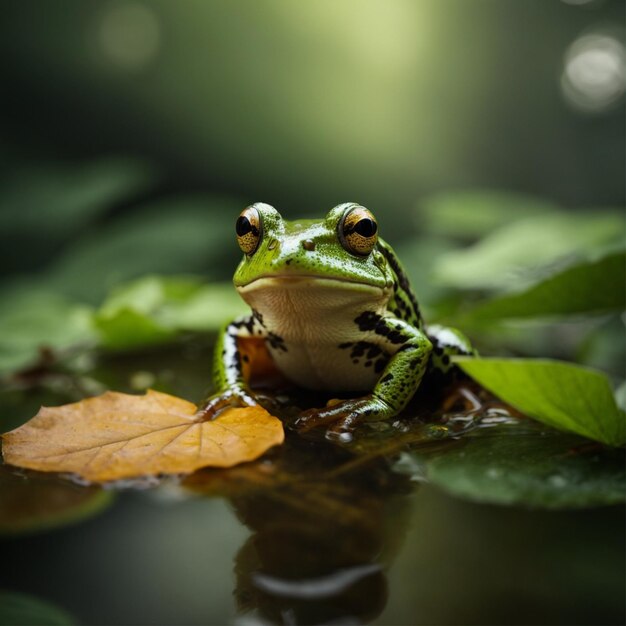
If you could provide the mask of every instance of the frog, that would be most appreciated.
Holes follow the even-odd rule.
[[[476,354],[469,340],[457,329],[425,324],[405,269],[391,246],[379,236],[378,222],[371,211],[358,203],[342,203],[331,209],[323,219],[284,220],[275,207],[259,201],[245,208],[236,220],[235,233],[243,257],[234,274],[233,285],[252,311],[226,324],[216,343],[213,371],[216,392],[202,405],[201,412],[206,419],[216,419],[225,408],[251,406],[260,403],[245,374],[247,356],[238,348],[242,340],[255,338],[263,342],[275,367],[291,383],[301,388],[348,396],[299,413],[294,429],[303,432],[325,425],[325,437],[349,443],[359,423],[393,419],[403,411],[425,380],[445,380],[458,370],[451,358],[456,355]]]

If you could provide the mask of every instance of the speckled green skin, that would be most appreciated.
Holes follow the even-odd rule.
[[[403,268],[389,245],[379,239],[373,251],[365,257],[352,254],[342,246],[338,231],[343,216],[356,205],[344,204],[333,208],[322,221],[307,220],[285,221],[273,207],[260,203],[254,205],[261,217],[262,223],[260,244],[252,255],[244,256],[235,273],[234,284],[247,301],[249,286],[293,278],[307,280],[307,290],[323,292],[321,285],[334,285],[343,298],[353,292],[358,303],[348,316],[344,307],[336,319],[327,319],[320,333],[320,342],[326,341],[326,330],[335,338],[321,353],[331,353],[329,363],[343,363],[336,373],[336,381],[352,367],[353,378],[374,381],[365,395],[320,409],[311,409],[301,414],[297,424],[302,430],[329,424],[327,436],[347,440],[358,421],[387,419],[398,414],[412,398],[424,377],[440,378],[453,368],[449,358],[455,354],[472,354],[473,350],[467,339],[456,330],[439,327],[425,328],[415,296]],[[228,324],[218,341],[214,366],[214,381],[219,392],[209,399],[203,411],[213,414],[228,404],[252,405],[255,400],[244,379],[237,342],[240,337],[253,336],[264,338],[277,365],[297,352],[299,341],[298,333],[310,330],[294,325],[293,312],[264,309]],[[299,369],[296,355],[284,368],[286,373]],[[362,302],[371,287],[371,305]],[[322,301],[320,313],[325,313]]]
[[[236,287],[241,287],[252,282],[262,276],[273,276],[281,274],[305,274],[313,276],[342,279],[383,288],[392,284],[393,276],[389,265],[380,251],[376,250],[367,257],[358,257],[344,249],[338,239],[337,225],[345,212],[354,204],[343,204],[332,209],[323,220],[305,220],[285,221],[273,207],[262,203],[253,205],[260,213],[263,224],[261,241],[253,255],[244,257],[236,269],[233,280]],[[306,250],[303,244],[307,239],[315,243],[315,250]]]

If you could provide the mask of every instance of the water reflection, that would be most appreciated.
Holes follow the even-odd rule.
[[[377,458],[353,471],[342,471],[352,456],[330,444],[311,443],[291,436],[281,451],[273,459],[225,471],[206,470],[189,477],[184,484],[193,491],[212,495],[227,494],[238,518],[253,532],[236,555],[234,567],[236,581],[235,596],[238,613],[280,624],[327,623],[367,623],[378,617],[386,606],[388,594],[386,569],[401,546],[409,521],[409,495],[415,486],[408,477],[392,471],[389,461]]]

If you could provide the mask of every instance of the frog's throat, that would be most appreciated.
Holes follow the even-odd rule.
[[[292,275],[281,275],[261,276],[243,285],[236,285],[236,289],[242,296],[248,293],[259,290],[275,290],[280,289],[285,290],[294,289],[298,290],[307,289],[315,290],[320,289],[329,289],[367,294],[371,294],[372,298],[383,298],[391,296],[392,285],[384,286],[378,286],[348,278],[336,277],[321,277],[317,275]]]

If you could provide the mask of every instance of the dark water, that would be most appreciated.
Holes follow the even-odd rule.
[[[67,525],[56,519],[56,527],[2,536],[0,588],[34,595],[68,611],[81,624],[327,624],[624,624],[625,557],[623,507],[551,512],[471,503],[454,498],[398,469],[397,454],[371,455],[356,464],[351,452],[320,440],[307,440],[290,434],[284,447],[266,460],[225,471],[204,470],[189,477],[116,490],[109,505]],[[166,368],[154,368],[155,354],[109,360],[93,372],[93,377],[124,391],[142,370],[155,373],[155,386],[196,400],[205,381],[205,350],[193,351],[179,358],[169,354]],[[46,511],[91,492],[67,482],[29,477],[19,479],[30,493],[37,491],[36,504],[28,504],[29,496],[5,497],[23,515],[46,517]],[[39,399],[41,392],[33,390],[5,397],[13,415]],[[62,385],[56,380],[55,392],[63,403]],[[2,484],[11,490],[12,475]]]

